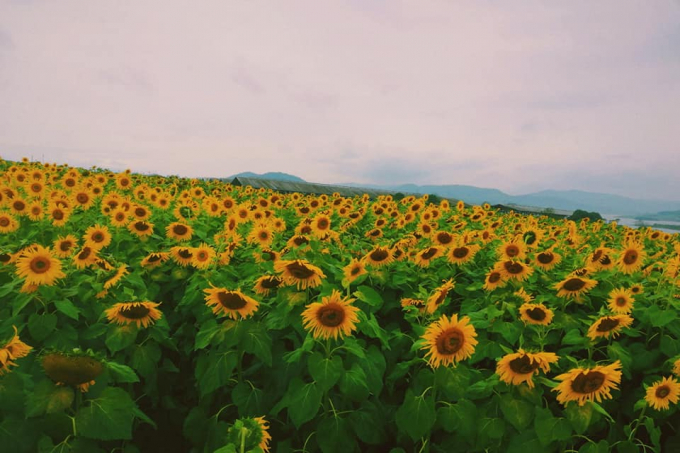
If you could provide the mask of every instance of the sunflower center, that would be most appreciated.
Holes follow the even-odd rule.
[[[374,229],[368,234],[373,237],[380,236],[381,232],[382,231],[378,229]]]
[[[148,262],[152,263],[161,260],[161,256],[159,255],[150,255],[148,258]]]
[[[605,255],[600,259],[600,263],[605,266],[611,264],[611,257],[610,259],[609,255]]]
[[[279,279],[275,277],[271,277],[269,278],[263,279],[261,282],[261,286],[268,289],[277,288],[280,284],[281,283],[280,279]]]
[[[247,305],[247,301],[239,295],[234,293],[226,292],[221,292],[216,295],[221,305],[228,309],[233,310],[239,310]]]
[[[18,200],[16,201],[15,201],[13,205],[14,207],[17,211],[21,211],[25,209],[26,206],[22,201]]]
[[[262,240],[267,240],[269,237],[269,235],[267,231],[261,231],[259,234],[259,238]]]
[[[518,262],[510,261],[504,263],[504,267],[507,272],[514,275],[516,274],[520,274],[523,272],[524,268],[522,264]]]
[[[616,305],[620,307],[623,307],[627,305],[627,299],[623,297],[618,297],[616,300]]]
[[[549,264],[553,261],[554,257],[553,253],[547,252],[542,252],[537,255],[537,260],[542,264]]]
[[[319,322],[323,325],[327,327],[336,327],[342,324],[345,318],[345,312],[342,307],[336,304],[330,304],[321,307],[317,313],[317,318]]]
[[[354,276],[361,272],[361,267],[357,266],[356,266],[352,268],[350,274]]]
[[[176,225],[173,227],[173,231],[176,235],[180,235],[181,236],[187,234],[188,230],[188,228],[184,225]]]
[[[203,251],[199,251],[196,257],[199,261],[203,261],[207,260],[208,256],[209,255],[205,252]]]
[[[133,225],[136,230],[141,232],[146,231],[149,229],[149,225],[144,222],[137,222]]]
[[[579,278],[572,278],[568,280],[567,280],[563,286],[563,288],[569,291],[578,291],[582,289],[582,288],[586,286],[586,282],[582,280]]]
[[[42,363],[46,373],[54,381],[70,385],[78,385],[89,382],[98,376],[103,372],[103,365],[98,361],[90,357],[70,357],[54,353],[45,356]]]
[[[323,218],[317,222],[317,228],[323,230],[323,229],[327,229],[329,227],[329,223],[327,219]]]
[[[150,309],[143,305],[134,305],[126,307],[120,309],[119,314],[124,317],[130,319],[141,319],[145,317],[150,313]]]
[[[295,278],[300,279],[307,279],[315,275],[314,271],[310,269],[303,264],[295,262],[288,265],[287,269]]]
[[[64,213],[60,210],[57,209],[52,212],[52,217],[56,220],[62,220],[64,217]]]
[[[135,211],[135,215],[139,217],[144,217],[146,214],[146,210],[142,208],[136,208]]]
[[[89,247],[85,247],[79,254],[78,257],[80,260],[84,260],[88,258],[89,257],[91,253],[91,249]]]
[[[497,272],[494,272],[490,274],[488,280],[490,283],[494,283],[498,282],[501,278],[501,274]]]
[[[664,398],[668,396],[671,392],[670,388],[666,385],[664,385],[658,387],[655,392],[655,396],[658,398]]]
[[[9,218],[5,217],[1,217],[0,220],[0,227],[5,227],[9,226],[10,222]]]
[[[449,234],[445,232],[439,232],[437,236],[437,240],[442,244],[447,244],[451,242],[453,237]]]
[[[436,347],[438,352],[443,355],[450,355],[454,354],[462,348],[464,344],[464,335],[458,328],[450,328],[439,335],[436,340]]]
[[[89,201],[89,197],[87,195],[83,193],[79,193],[76,197],[76,198],[78,202],[83,204],[88,202]]]
[[[50,268],[50,260],[44,257],[35,257],[30,263],[30,268],[33,272],[37,274],[41,274],[47,272]]]
[[[615,318],[607,317],[602,319],[602,320],[599,324],[596,330],[599,332],[608,332],[612,330],[617,327],[620,323],[620,320]]]
[[[0,262],[5,263],[9,262],[11,259],[11,255],[10,255],[7,253],[3,253],[1,254],[0,255]]]
[[[638,255],[637,251],[633,250],[628,250],[625,254],[623,260],[624,263],[628,265],[634,264],[638,259]]]
[[[605,375],[598,371],[592,371],[586,374],[581,373],[573,380],[571,387],[574,392],[582,394],[589,394],[595,392],[602,386],[605,381]]]
[[[527,355],[519,358],[514,359],[509,362],[509,366],[512,370],[514,372],[518,374],[528,374],[532,373],[537,369],[539,365],[538,361],[534,361]]]
[[[442,303],[445,299],[448,293],[448,290],[444,289],[446,290],[442,290],[437,298],[434,302],[435,305],[438,305]]]
[[[546,317],[546,312],[542,309],[539,307],[535,307],[526,311],[527,316],[529,316],[532,320],[539,321],[543,321]]]
[[[513,258],[519,255],[519,248],[515,245],[510,245],[506,247],[505,252],[506,250],[506,255],[512,258]]]
[[[103,242],[104,240],[104,235],[100,232],[96,232],[92,237],[93,241],[96,242]]]
[[[466,247],[457,247],[459,248],[454,248],[453,252],[453,256],[459,259],[465,258],[469,253],[469,249]]]
[[[593,255],[591,262],[595,262],[599,261],[602,256],[603,252],[601,252],[603,251],[598,249]]]
[[[388,252],[384,250],[375,250],[369,255],[372,260],[377,262],[384,261],[388,256]]]
[[[68,241],[62,241],[59,246],[59,249],[64,252],[66,252],[71,249],[72,245],[72,243]]]
[[[193,255],[189,249],[183,249],[178,252],[178,254],[179,256],[184,259],[189,259],[193,257]]]
[[[296,246],[300,246],[309,242],[307,238],[304,236],[298,236],[292,241],[294,242]]]
[[[430,259],[434,256],[435,256],[438,250],[437,248],[431,247],[424,253],[423,252],[422,258],[428,260],[426,259]]]

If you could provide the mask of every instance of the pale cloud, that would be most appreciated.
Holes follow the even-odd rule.
[[[242,171],[284,171],[317,182],[464,184],[498,188],[513,193],[542,189],[581,189],[679,199],[678,177],[669,169],[680,166],[676,118],[680,117],[680,4],[670,1],[644,3],[617,0],[560,2],[526,1],[395,2],[384,0],[337,2],[201,1],[94,2],[67,0],[59,2],[11,1],[0,3],[0,155],[10,159],[29,155],[49,161],[190,176],[224,176]]]

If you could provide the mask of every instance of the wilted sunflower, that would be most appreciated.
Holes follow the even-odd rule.
[[[436,288],[431,296],[427,300],[426,312],[430,314],[434,313],[437,309],[445,300],[449,292],[453,289],[455,285],[452,279],[447,280],[440,287]]]
[[[503,276],[503,274],[499,270],[493,269],[485,276],[485,283],[483,287],[486,291],[492,291],[495,289],[506,285],[507,281]]]
[[[180,246],[175,246],[170,249],[170,253],[174,261],[178,264],[182,266],[186,266],[192,263],[193,259],[193,248]]]
[[[167,237],[180,241],[190,240],[193,234],[193,228],[186,224],[177,222],[173,222],[166,227],[166,233]]]
[[[646,394],[645,399],[648,405],[657,410],[669,410],[669,403],[677,404],[680,396],[680,383],[672,377],[665,377],[661,380],[656,382],[646,389]]]
[[[414,260],[415,264],[421,267],[428,267],[430,263],[438,257],[442,256],[443,252],[442,248],[437,246],[430,246],[425,249],[420,251],[415,255]]]
[[[633,308],[634,302],[633,294],[629,289],[623,288],[617,288],[612,290],[609,294],[609,300],[608,306],[611,311],[618,314],[627,314],[631,312]]]
[[[373,266],[378,267],[386,265],[393,261],[393,257],[390,249],[382,246],[377,246],[364,257],[365,262],[369,263]]]
[[[78,351],[73,353],[53,352],[45,354],[42,358],[42,365],[45,372],[51,379],[59,385],[70,385],[76,387],[82,392],[87,392],[90,385],[94,384],[96,379],[104,370],[104,366],[101,361],[86,353]]]
[[[520,348],[517,353],[507,354],[498,361],[496,371],[502,381],[512,385],[519,385],[525,381],[530,388],[534,388],[534,384],[532,379],[533,375],[539,373],[539,369],[546,373],[550,371],[550,364],[557,362],[558,358],[556,354],[549,352],[529,353]]]
[[[643,245],[641,243],[633,242],[629,242],[621,253],[617,262],[618,265],[622,272],[626,274],[631,274],[640,268],[646,255]]]
[[[255,283],[254,290],[257,294],[268,296],[270,292],[274,289],[278,288],[283,282],[281,278],[277,276],[264,275],[264,276],[259,277]]]
[[[570,401],[577,401],[579,406],[583,406],[588,401],[593,401],[600,402],[605,399],[612,399],[611,390],[616,389],[621,379],[621,362],[618,360],[611,364],[606,366],[596,366],[592,368],[576,368],[569,371],[556,377],[557,380],[562,381],[559,385],[551,390],[559,392],[557,399],[560,403],[566,404]]]
[[[274,270],[282,275],[283,280],[286,285],[296,285],[298,289],[314,288],[321,284],[321,279],[326,277],[321,269],[304,260],[279,260],[274,265]]]
[[[256,312],[259,307],[259,302],[252,298],[244,294],[239,290],[231,291],[224,288],[212,287],[203,291],[206,293],[205,301],[207,306],[212,307],[213,314],[222,314],[236,320],[240,316],[242,318],[246,318]]]
[[[557,296],[567,298],[577,298],[586,293],[596,286],[599,283],[595,280],[581,277],[571,276],[573,277],[568,277],[564,280],[554,285],[554,288],[558,290]]]
[[[205,243],[202,243],[200,246],[193,249],[193,257],[191,263],[193,266],[199,269],[207,269],[212,263],[216,255],[216,253],[214,249]]]
[[[19,337],[17,328],[13,325],[14,335],[9,340],[5,341],[3,346],[0,349],[0,376],[1,376],[11,371],[10,366],[17,366],[14,360],[27,356],[33,348],[30,346],[22,342]]]
[[[322,297],[321,302],[310,303],[302,314],[304,328],[312,333],[314,338],[328,339],[331,338],[336,339],[351,335],[351,331],[356,330],[356,323],[358,323],[358,316],[359,308],[350,304],[356,299],[350,298],[343,298],[341,293],[337,290],[333,290],[330,296]]]
[[[367,274],[363,261],[353,258],[349,264],[343,268],[345,280],[346,279],[349,285],[355,280],[362,275]]]
[[[524,303],[519,307],[520,319],[525,323],[537,325],[547,325],[551,323],[554,316],[553,312],[542,304]]]
[[[127,227],[130,232],[136,235],[141,238],[145,238],[153,234],[153,224],[149,222],[142,220],[137,220],[129,223]]]
[[[54,248],[54,254],[61,258],[69,257],[75,250],[77,246],[77,238],[72,235],[68,235],[63,237],[61,236],[53,242]]]
[[[105,313],[109,321],[122,325],[127,325],[135,323],[138,328],[142,326],[146,328],[161,318],[162,312],[155,308],[161,304],[147,301],[141,302],[129,302],[117,303],[112,307],[106,310]]]
[[[17,268],[16,273],[20,278],[24,278],[27,285],[46,285],[51,286],[55,284],[56,280],[66,276],[61,270],[61,261],[51,255],[50,250],[40,245],[36,244],[23,251],[17,260],[16,265]]]
[[[105,226],[95,225],[88,228],[87,229],[83,237],[85,244],[95,250],[100,250],[107,246],[111,243],[112,237],[107,227]]]
[[[511,280],[524,281],[533,273],[533,269],[527,265],[519,261],[504,261],[496,264],[496,269],[500,271],[502,275],[504,280]]]
[[[477,335],[474,326],[468,322],[471,320],[466,316],[458,320],[458,314],[453,314],[450,319],[445,314],[436,321],[429,325],[425,333],[422,337],[426,342],[421,349],[427,349],[426,358],[429,356],[428,363],[432,368],[436,368],[442,365],[447,366],[453,364],[471,357],[478,342],[475,338]]]
[[[550,270],[554,267],[561,262],[561,255],[551,250],[545,250],[547,251],[540,252],[535,255],[534,262],[536,266],[545,270]]]
[[[604,316],[600,318],[592,324],[588,331],[588,337],[595,341],[598,337],[603,337],[608,338],[617,336],[623,328],[629,327],[633,323],[633,318],[625,314],[619,314],[621,315],[608,316]]]
[[[400,303],[402,307],[406,308],[412,306],[417,307],[420,312],[424,312],[425,308],[425,301],[421,300],[422,299],[407,298],[403,298]]]

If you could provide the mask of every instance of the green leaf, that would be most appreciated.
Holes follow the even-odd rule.
[[[29,317],[28,324],[28,330],[32,337],[37,341],[43,341],[53,331],[57,324],[57,317],[54,313],[38,315],[34,313]]]
[[[377,445],[384,444],[386,439],[385,430],[385,426],[382,415],[378,411],[376,405],[368,401],[362,402],[360,410],[353,410],[349,416],[349,422],[357,436],[362,441],[371,445]]]
[[[151,342],[148,342],[134,347],[131,358],[131,365],[138,373],[144,377],[148,377],[155,373],[162,354],[159,346],[155,343]]]
[[[236,447],[232,444],[228,444],[228,445],[222,447],[214,451],[213,453],[237,453]]]
[[[536,416],[534,420],[534,426],[536,434],[542,446],[546,447],[554,441],[563,441],[567,440],[571,437],[572,431],[571,426],[567,420],[563,418],[557,418],[553,416],[551,410],[538,407],[534,410],[536,411]]]
[[[667,325],[674,321],[678,318],[678,313],[673,310],[662,310],[659,306],[653,305],[647,309],[647,315],[649,318],[650,322],[653,327],[662,327]]]
[[[562,340],[562,345],[581,345],[587,342],[587,339],[582,336],[581,332],[577,329],[569,330]]]
[[[578,434],[584,434],[590,425],[593,415],[593,409],[591,405],[587,403],[581,407],[575,402],[569,402],[566,406],[564,411],[567,419]]]
[[[507,421],[515,427],[520,432],[530,424],[534,415],[534,406],[528,402],[521,399],[514,398],[510,393],[505,393],[500,399],[500,407]]]
[[[349,425],[344,418],[331,416],[323,419],[318,425],[316,429],[317,434],[316,439],[320,448],[324,453],[345,452],[356,451],[356,443],[349,428]]]
[[[196,335],[194,347],[194,351],[202,349],[208,346],[213,338],[222,328],[214,319],[210,319],[202,324],[200,329]]]
[[[633,442],[631,441],[625,440],[616,444],[616,453],[639,453],[639,449],[637,445]]]
[[[419,396],[415,396],[410,389],[406,391],[404,402],[396,412],[395,420],[399,429],[407,433],[413,441],[417,441],[431,431],[436,419],[436,414],[433,400]]]
[[[139,382],[139,378],[133,369],[125,365],[122,365],[115,362],[107,362],[107,366],[110,373],[113,378],[114,382],[121,383],[130,383]]]
[[[26,403],[26,417],[33,417],[47,413],[54,413],[62,411],[71,406],[74,398],[74,393],[71,387],[58,386],[49,380],[41,380],[35,387],[33,392],[29,393]]]
[[[316,416],[321,405],[322,391],[315,383],[309,383],[305,384],[298,379],[291,382],[291,388],[289,389],[290,397],[288,408],[288,413],[297,429],[303,424]]]
[[[457,400],[463,397],[469,385],[470,379],[470,374],[468,369],[462,365],[458,365],[456,368],[440,366],[435,371],[435,381],[438,391],[441,391],[445,395],[448,400]]]
[[[608,442],[606,440],[602,440],[597,443],[591,442],[586,443],[577,451],[580,453],[609,453],[610,450]]]
[[[357,291],[354,292],[354,296],[358,299],[364,302],[377,310],[382,306],[384,302],[382,296],[376,291],[372,288],[367,286],[362,286],[357,287]]]
[[[326,358],[321,354],[316,352],[310,356],[307,363],[310,374],[321,390],[326,391],[333,387],[339,380],[343,372],[343,366],[342,359],[337,355],[330,358]]]
[[[339,385],[340,392],[352,400],[359,402],[367,398],[370,392],[368,387],[366,374],[359,364],[353,363],[350,369],[345,371],[342,375]]]
[[[295,350],[288,353],[284,354],[283,359],[288,363],[294,363],[299,361],[302,357],[304,353],[312,350],[315,343],[315,341],[312,335],[307,335],[303,343],[300,347]]]
[[[358,362],[364,371],[366,376],[366,382],[367,386],[372,393],[377,396],[382,390],[384,383],[384,375],[386,368],[386,361],[384,356],[380,349],[374,345],[370,345],[366,352],[367,359]]]
[[[462,398],[458,403],[439,408],[437,411],[437,419],[444,429],[450,433],[457,433],[473,445],[475,439],[477,419],[477,406],[472,402]]]
[[[505,423],[503,419],[499,418],[485,418],[480,421],[479,428],[479,433],[483,434],[489,438],[494,439],[500,439],[504,436],[505,430]]]
[[[231,394],[233,402],[238,407],[240,417],[249,417],[258,416],[264,412],[263,401],[264,395],[263,391],[244,382],[239,382],[233,389]]]
[[[138,332],[135,326],[129,325],[122,326],[114,326],[110,327],[105,340],[105,344],[111,352],[113,354],[130,346],[135,342]]]
[[[201,396],[205,396],[223,386],[227,384],[237,363],[237,357],[235,351],[228,351],[220,353],[212,353],[199,356],[195,371],[195,377],[199,384],[199,391]]]
[[[80,408],[75,418],[77,431],[80,436],[100,440],[127,440],[132,439],[132,426],[134,418],[134,411],[135,405],[128,393],[119,388],[107,387],[98,398],[89,400],[85,406]]]
[[[80,311],[71,301],[66,299],[62,300],[56,301],[54,303],[58,311],[75,320],[78,320]]]
[[[357,341],[357,340],[351,337],[345,338],[345,340],[343,347],[350,353],[362,359],[366,359],[366,355],[364,349]]]
[[[248,329],[243,340],[243,347],[246,352],[254,354],[258,358],[270,367],[272,366],[272,341],[264,326],[260,323],[253,323]]]

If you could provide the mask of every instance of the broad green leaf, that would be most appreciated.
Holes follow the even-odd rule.
[[[134,403],[127,392],[119,388],[107,387],[98,398],[89,400],[81,407],[76,415],[76,425],[78,434],[88,438],[100,440],[128,440],[132,438],[132,426],[134,418]]]
[[[536,434],[542,446],[546,447],[554,441],[563,441],[567,440],[571,437],[572,431],[571,426],[567,420],[563,418],[557,418],[553,416],[550,410],[537,407],[536,410],[536,416],[534,420],[534,426]]]
[[[29,393],[26,403],[26,413],[27,417],[33,417],[49,413],[59,412],[71,406],[74,398],[74,393],[72,387],[58,386],[49,380],[41,380],[35,387],[33,392]]]
[[[54,303],[58,311],[73,319],[77,321],[79,317],[80,310],[70,301],[67,299],[56,301]]]
[[[462,398],[458,403],[449,405],[442,407],[437,410],[437,420],[447,432],[453,433],[457,433],[472,444],[474,444],[478,415],[477,406],[472,402]]]
[[[39,315],[39,314],[34,313],[29,317],[28,324],[28,330],[32,337],[37,341],[43,341],[53,331],[57,324],[57,316],[52,313]]]
[[[109,361],[107,363],[107,367],[113,378],[114,382],[123,383],[130,383],[139,382],[139,378],[132,368],[125,365],[118,364],[118,363]]]
[[[368,387],[366,374],[363,369],[357,363],[353,363],[350,370],[346,370],[341,376],[339,386],[340,392],[352,400],[359,402],[367,398],[370,392]]]
[[[131,365],[138,373],[144,377],[148,377],[155,373],[162,354],[159,346],[153,342],[146,342],[146,344],[134,346],[131,358]]]
[[[591,405],[587,403],[580,407],[576,402],[570,402],[565,406],[564,412],[567,419],[578,434],[584,434],[590,425],[593,415],[593,409]]]
[[[520,432],[530,424],[534,415],[534,406],[528,402],[521,399],[514,398],[510,393],[505,393],[500,399],[500,407],[505,419],[516,428]]]
[[[111,352],[113,354],[130,346],[136,341],[137,334],[138,332],[136,326],[130,325],[125,325],[121,326],[110,326],[105,340],[105,344]]]
[[[367,286],[361,286],[357,287],[357,291],[354,292],[354,296],[358,299],[364,302],[373,308],[377,310],[382,306],[384,302],[382,296],[376,291],[372,288]]]
[[[323,419],[316,428],[318,435],[316,436],[317,442],[322,452],[327,453],[356,451],[356,443],[350,429],[349,425],[345,419],[337,416],[330,416]]]
[[[272,342],[271,338],[264,327],[261,323],[252,323],[249,327],[245,334],[243,341],[243,347],[246,352],[251,353],[270,367],[272,366]]]
[[[430,432],[436,420],[436,415],[434,403],[431,399],[419,396],[415,396],[410,390],[407,390],[403,404],[396,411],[395,418],[398,428],[408,434],[413,441],[417,441]]]
[[[322,391],[315,383],[309,383],[305,384],[298,380],[291,382],[291,388],[289,388],[290,395],[288,408],[288,412],[296,428],[315,417],[319,410],[321,405]]]
[[[264,412],[263,402],[264,394],[262,390],[253,387],[249,384],[244,382],[239,382],[233,389],[231,394],[233,402],[239,408],[239,415],[243,417],[248,416],[253,417],[258,416]]]
[[[337,354],[331,358],[326,358],[321,354],[315,351],[308,359],[307,363],[310,374],[321,390],[326,391],[333,387],[339,380],[344,371],[342,360]]]
[[[209,319],[202,324],[199,330],[196,335],[194,346],[194,351],[202,349],[208,346],[213,338],[222,328],[214,319]]]
[[[219,353],[215,352],[199,356],[195,371],[195,376],[198,384],[200,396],[204,396],[227,384],[237,363],[238,359],[235,351],[228,351]]]

